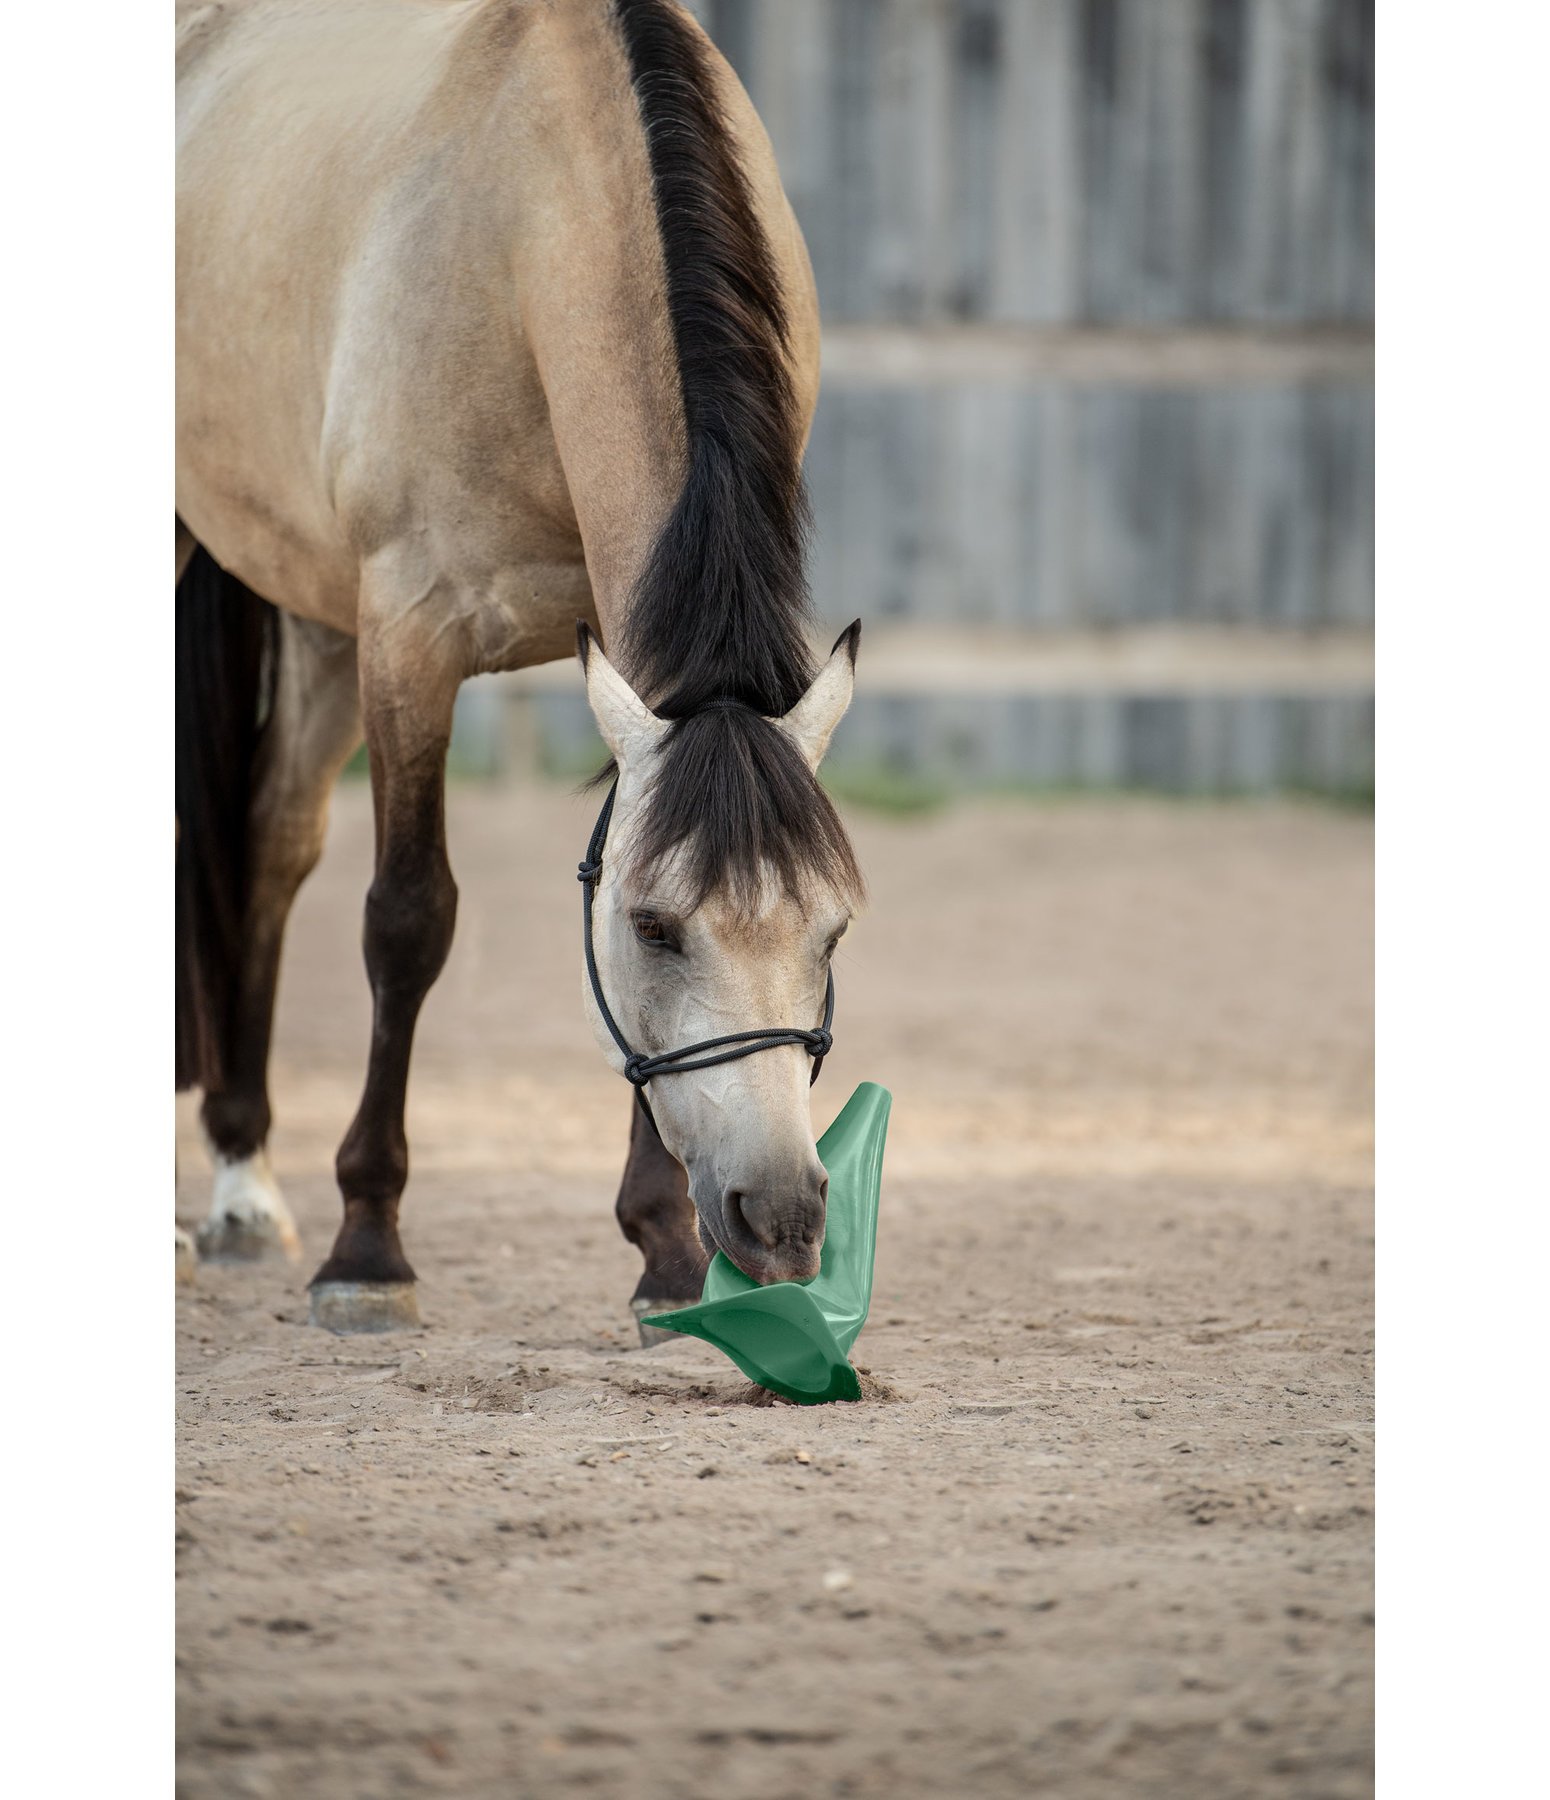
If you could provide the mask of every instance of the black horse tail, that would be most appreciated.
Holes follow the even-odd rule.
[[[218,1088],[222,1083],[240,978],[249,808],[256,756],[272,698],[279,648],[278,610],[222,569],[202,546],[196,548],[176,590],[176,1087]]]

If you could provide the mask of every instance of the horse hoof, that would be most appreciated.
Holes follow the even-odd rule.
[[[206,1262],[247,1263],[278,1259],[294,1262],[300,1259],[302,1251],[298,1236],[289,1219],[235,1217],[228,1214],[203,1220],[196,1231],[200,1258]]]
[[[176,1249],[175,1278],[178,1285],[193,1285],[196,1279],[197,1257],[194,1241],[182,1228],[176,1228]]]
[[[697,1304],[696,1300],[684,1299],[677,1300],[645,1299],[636,1298],[631,1301],[631,1309],[636,1320],[642,1348],[648,1348],[667,1343],[676,1343],[681,1346],[684,1340],[679,1334],[647,1325],[642,1322],[645,1316],[658,1314]]]
[[[389,1332],[420,1327],[416,1285],[411,1282],[389,1283],[332,1281],[314,1284],[310,1290],[310,1324],[340,1335]]]
[[[271,1168],[267,1153],[262,1149],[245,1158],[225,1160],[212,1150],[216,1169],[210,1214],[197,1230],[199,1254],[207,1261],[252,1262],[275,1258],[296,1262],[303,1254],[295,1226]]]

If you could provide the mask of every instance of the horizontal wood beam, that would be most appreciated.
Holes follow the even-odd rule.
[[[1374,640],[1371,631],[1338,629],[1302,631],[1184,625],[1131,627],[1099,631],[1034,631],[992,627],[880,626],[865,627],[857,675],[857,693],[940,696],[1096,693],[1144,695],[1249,693],[1299,695],[1372,692],[1374,682]],[[572,659],[489,679],[516,694],[583,692],[579,671]]]
[[[917,326],[835,323],[824,327],[822,376],[825,386],[848,388],[902,387],[970,382],[1058,383],[1155,387],[1369,382],[1374,376],[1374,343],[1371,328],[1109,327],[1077,327],[993,324]]]

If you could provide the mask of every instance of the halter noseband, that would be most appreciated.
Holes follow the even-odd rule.
[[[593,831],[585,860],[578,867],[578,879],[583,887],[584,946],[586,966],[593,995],[603,1020],[625,1060],[624,1074],[635,1088],[641,1106],[655,1126],[644,1088],[655,1075],[685,1072],[722,1064],[765,1050],[789,1044],[806,1046],[814,1060],[809,1084],[815,1081],[832,1044],[831,1029],[835,1000],[832,968],[828,972],[823,1025],[815,1030],[787,1027],[758,1029],[721,1036],[649,1057],[631,1050],[604,997],[595,958],[593,940],[593,901],[602,866],[602,856],[617,792],[617,782],[609,791]]]

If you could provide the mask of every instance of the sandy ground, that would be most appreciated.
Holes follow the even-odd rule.
[[[812,1409],[747,1407],[737,1372],[704,1345],[637,1349],[627,1306],[637,1262],[610,1218],[629,1112],[581,1022],[575,873],[593,808],[549,789],[455,791],[450,830],[462,895],[457,948],[428,1006],[416,1055],[405,1243],[421,1275],[422,1333],[340,1341],[307,1328],[304,1286],[337,1220],[330,1161],[359,1089],[367,1014],[357,921],[371,855],[366,793],[343,789],[327,858],[296,908],[277,1031],[275,1156],[308,1248],[303,1267],[207,1268],[179,1301],[180,1794],[352,1800],[410,1794],[784,1800],[815,1795],[1357,1797],[1371,1792],[1370,820],[1300,805],[976,804],[925,822],[853,821],[874,897],[838,959],[838,1046],[814,1095],[820,1130],[862,1077],[895,1092],[872,1315],[855,1357],[900,1392],[899,1401]],[[180,1220],[195,1223],[209,1187],[187,1101],[180,1102]]]

